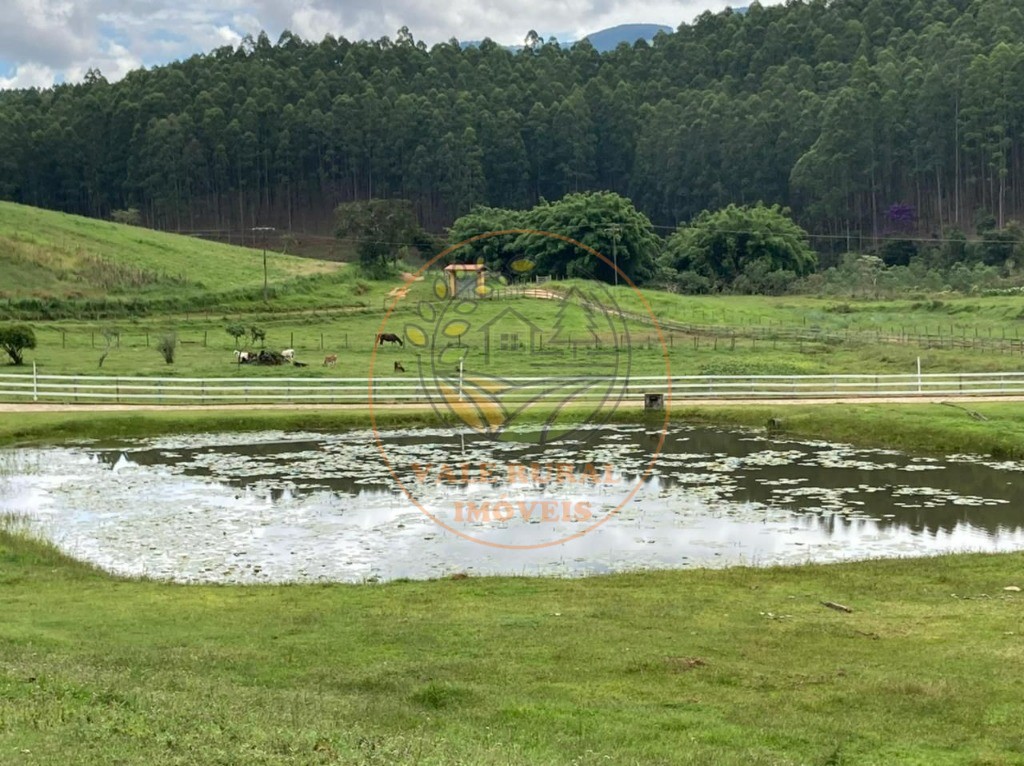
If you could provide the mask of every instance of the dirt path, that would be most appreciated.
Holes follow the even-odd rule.
[[[0,413],[69,412],[206,412],[297,411],[345,411],[368,410],[367,403],[345,404],[299,404],[289,403],[275,404],[263,403],[195,405],[109,404],[90,403],[77,404],[0,403]],[[742,399],[734,398],[682,398],[671,403],[670,408],[717,406],[788,406],[812,404],[924,404],[998,402],[1024,402],[1024,396],[972,396],[950,397],[911,396],[903,397],[834,397],[785,399],[781,398]],[[381,404],[374,408],[380,411],[431,411],[431,404]],[[640,402],[619,403],[618,409],[642,411]]]

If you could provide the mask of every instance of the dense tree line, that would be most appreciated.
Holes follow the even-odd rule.
[[[759,202],[788,206],[808,230],[846,244],[852,236],[973,229],[982,210],[999,228],[1024,209],[1024,8],[1009,0],[812,0],[702,16],[671,34],[600,55],[585,41],[567,49],[533,36],[515,53],[491,42],[463,50],[455,40],[428,48],[403,28],[395,38],[360,43],[332,37],[309,43],[285,32],[275,45],[265,35],[165,66],[133,72],[114,85],[92,71],[83,84],[0,93],[0,198],[103,217],[118,209],[138,208],[145,222],[158,227],[242,229],[257,225],[326,230],[338,202],[395,197],[411,200],[421,224],[436,231],[478,205],[520,209],[573,193],[606,190],[629,196],[656,225],[671,227],[704,211]]]

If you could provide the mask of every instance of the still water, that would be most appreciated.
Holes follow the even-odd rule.
[[[1004,551],[1024,548],[1024,482],[1017,480],[1023,465],[962,456],[932,459],[826,443],[767,438],[763,434],[671,426],[654,460],[662,435],[642,426],[606,426],[577,430],[575,440],[540,447],[527,428],[495,441],[468,431],[415,429],[382,432],[379,444],[371,432],[212,434],[0,452],[0,514],[11,514],[69,554],[117,573],[195,582],[357,581],[436,577],[451,574],[579,575],[617,570],[835,561],[871,557],[927,555],[946,551]]]

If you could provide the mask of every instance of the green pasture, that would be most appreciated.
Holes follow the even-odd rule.
[[[617,305],[626,311],[651,313],[660,320],[690,325],[711,326],[749,332],[769,333],[774,329],[809,331],[865,333],[964,339],[1024,339],[1024,296],[970,296],[947,294],[903,300],[847,300],[809,296],[693,296],[620,286],[609,288]],[[550,289],[563,290],[588,283],[576,280],[553,283]]]
[[[0,201],[0,315],[33,317],[88,315],[92,313],[119,313],[117,305],[128,305],[131,311],[172,311],[221,302],[261,301],[264,281],[263,252],[259,249],[235,246],[55,212]],[[294,294],[328,293],[344,266],[337,263],[278,254],[268,250],[266,275],[271,294],[281,303],[298,303]],[[354,284],[338,296],[352,298]]]
[[[522,376],[597,374],[664,375],[667,368],[674,375],[881,373],[914,373],[920,357],[923,372],[1010,371],[1024,369],[1021,345],[996,348],[932,348],[906,343],[881,342],[863,337],[823,339],[764,336],[742,332],[664,331],[661,339],[652,325],[630,320],[615,337],[606,330],[595,337],[584,314],[560,315],[560,302],[530,297],[477,302],[471,315],[454,312],[445,302],[418,298],[419,286],[387,316],[383,308],[395,301],[382,298],[380,308],[311,310],[298,312],[211,312],[132,320],[35,322],[38,348],[26,354],[28,365],[34,361],[41,373],[83,375],[134,375],[180,377],[365,377],[373,366],[375,376],[391,376],[396,360],[407,369],[455,371],[461,358],[467,374]],[[235,365],[234,342],[225,329],[233,323],[265,329],[267,349],[293,348],[306,367]],[[178,344],[175,362],[168,366],[155,348],[160,336],[174,331]],[[406,345],[381,345],[374,356],[374,339],[380,331],[399,334]],[[105,330],[120,333],[100,367],[98,361],[106,350]],[[445,335],[444,328],[453,321],[464,322],[460,336]],[[260,345],[245,336],[240,347],[259,351]],[[325,355],[338,355],[336,367],[322,367]],[[426,345],[416,346],[414,338],[427,338]],[[19,372],[7,365],[0,372]],[[736,299],[719,299],[723,306]]]

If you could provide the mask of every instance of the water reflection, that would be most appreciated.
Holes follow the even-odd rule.
[[[652,475],[644,483],[644,493],[673,497],[678,489],[714,486],[716,498],[735,503],[827,512],[825,533],[838,521],[832,515],[877,516],[888,526],[904,526],[913,531],[952,532],[962,523],[991,532],[1018,528],[1024,521],[1024,483],[1012,482],[1013,472],[973,461],[914,458],[891,451],[859,450],[822,443],[769,439],[744,433],[677,427],[671,429]],[[102,463],[112,466],[126,457],[140,466],[174,466],[185,476],[213,477],[234,487],[246,487],[258,480],[275,502],[285,495],[285,487],[299,495],[323,490],[371,500],[373,505],[396,494],[395,483],[366,434],[310,439],[293,439],[172,449],[134,446],[96,451]],[[385,435],[385,442],[405,448],[410,462],[457,465],[468,464],[475,479],[475,466],[484,461],[509,463],[549,465],[566,458],[578,469],[613,442],[618,448],[611,457],[617,466],[633,466],[636,470],[622,472],[621,478],[627,485],[639,477],[654,435],[642,428],[606,427],[595,429],[556,452],[521,441],[496,447],[492,441],[472,433],[452,435],[399,432]],[[416,482],[408,472],[399,477],[412,486]]]
[[[391,474],[371,436],[365,431],[331,435],[268,433],[162,438],[97,447],[20,451],[21,459],[35,454],[36,470],[7,478],[0,511],[18,513],[69,552],[118,572],[186,580],[285,581],[439,576],[447,572],[580,574],[630,568],[839,560],[872,556],[915,555],[954,550],[1012,550],[1024,547],[1024,486],[1012,481],[1020,466],[961,459],[940,460],[707,429],[672,427],[654,471],[618,515],[589,534],[551,548],[523,551],[476,545],[430,521],[404,498],[394,478],[416,488],[421,504],[456,529],[504,546],[531,544],[542,534],[572,535],[583,527],[566,515],[545,526],[532,518],[467,518],[456,524],[451,505],[500,496],[537,505],[548,499],[587,502],[607,512],[643,473],[658,435],[638,425],[581,430],[574,442],[539,448],[526,429],[499,443],[467,433],[422,429],[385,433],[383,446],[396,475]],[[559,465],[613,469],[617,484],[562,485],[541,473],[517,487],[497,470],[481,482],[482,465]],[[464,466],[468,481],[422,481],[414,466]]]

